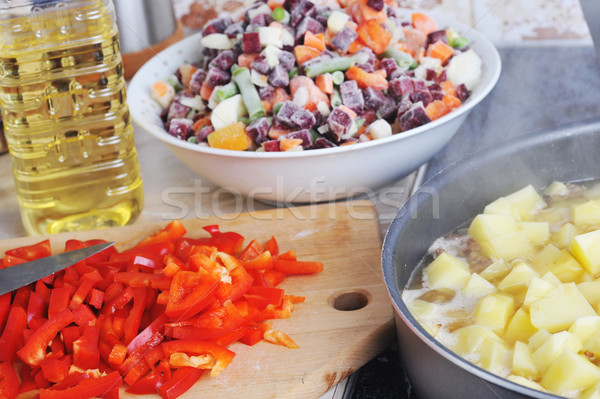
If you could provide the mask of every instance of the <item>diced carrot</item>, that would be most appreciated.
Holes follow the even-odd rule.
[[[409,48],[409,47],[406,42],[398,41],[400,42],[395,43],[394,46],[397,50],[408,53],[409,54],[412,56],[414,56],[415,52],[413,49]]]
[[[164,81],[163,80],[159,80],[152,85],[152,89],[155,94],[159,97],[162,97],[166,95],[168,91],[168,84]]]
[[[406,46],[409,51],[413,56],[421,49],[426,45],[427,41],[427,35],[420,31],[409,27],[404,27],[403,30],[406,41],[404,42]]]
[[[197,132],[202,128],[211,124],[211,121],[210,116],[205,116],[205,117],[198,119],[193,125],[193,129],[196,133]]]
[[[425,108],[425,113],[432,121],[441,117],[449,112],[449,110],[445,104],[442,100],[435,100],[428,104]]]
[[[417,12],[412,14],[412,26],[426,35],[437,30],[437,23],[433,18],[426,14]]]
[[[268,6],[273,10],[278,7],[282,7],[283,9],[284,0],[268,0],[267,3]]]
[[[304,45],[315,48],[316,49],[320,51],[326,50],[325,49],[324,34],[320,33],[317,35],[309,31],[306,31],[304,38]]]
[[[269,130],[268,137],[274,140],[280,139],[278,138],[291,132],[292,130],[275,126],[271,126]]]
[[[347,113],[353,119],[358,115],[354,111],[343,104],[338,106],[339,109]]]
[[[266,112],[271,112],[273,108],[273,104],[270,101],[266,100],[261,100],[261,103]]]
[[[358,27],[358,24],[352,20],[348,20],[345,24],[346,27],[348,27],[353,30],[356,31]]]
[[[387,19],[387,15],[385,10],[377,11],[368,6],[367,0],[351,0],[347,2],[346,8],[346,12],[351,16],[353,20],[360,24],[360,23],[365,22],[371,20],[377,21],[379,23],[384,23]]]
[[[294,47],[294,54],[299,65],[301,65],[310,60],[320,55],[321,51],[309,46],[303,45],[299,45]]]
[[[452,81],[448,80],[441,82],[440,85],[443,91],[446,95],[457,96],[456,88],[455,87]]]
[[[279,138],[280,144],[280,150],[282,151],[286,151],[291,149],[292,148],[302,144],[302,139],[281,138],[280,140]]]
[[[201,87],[200,94],[201,98],[207,101],[210,97],[214,88],[210,86],[205,82],[204,81]]]
[[[241,67],[247,67],[249,68],[251,64],[259,55],[258,53],[246,54],[248,53],[243,53],[238,56],[238,65]]]
[[[443,65],[452,57],[453,53],[453,48],[448,45],[442,41],[438,41],[428,46],[427,51],[427,56],[437,58],[441,60]]]
[[[302,75],[293,77],[289,84],[292,98],[295,98],[300,89],[303,88],[306,90],[306,100],[302,103],[303,108],[312,111],[316,111],[318,102],[324,102],[328,107],[330,104],[329,96],[316,86],[312,79]]]
[[[388,82],[386,78],[387,75],[385,69],[380,69],[370,73],[357,66],[353,66],[347,70],[345,75],[347,79],[351,80],[355,80],[360,88],[365,88],[370,87],[375,89],[384,90],[388,89]]]
[[[190,64],[185,64],[179,67],[179,69],[181,73],[182,85],[183,83],[184,87],[188,87],[191,80],[192,75],[197,71],[196,67]]]
[[[462,104],[461,100],[457,97],[453,95],[449,95],[447,94],[443,96],[442,100],[443,102],[449,110],[451,110],[458,107]]]
[[[315,80],[316,84],[319,89],[325,93],[329,94],[333,94],[334,88],[333,80],[330,74],[321,74],[323,75],[318,75]]]
[[[381,24],[375,20],[369,20],[360,24],[357,30],[358,35],[363,42],[372,49],[375,54],[380,54],[384,52],[388,45],[391,39],[391,33]]]
[[[324,42],[326,46],[331,46],[331,41],[335,34],[333,33],[327,28],[325,31],[324,36]]]
[[[363,41],[358,37],[351,43],[348,49],[348,53],[353,54],[357,52],[361,49],[365,47],[365,45]]]

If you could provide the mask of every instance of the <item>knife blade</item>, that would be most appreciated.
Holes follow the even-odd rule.
[[[87,258],[113,245],[116,242],[108,242],[55,255],[16,265],[6,268],[0,270],[0,295],[10,292],[61,270]]]

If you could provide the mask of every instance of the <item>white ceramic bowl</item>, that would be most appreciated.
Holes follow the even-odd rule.
[[[373,194],[377,190],[402,178],[430,159],[449,142],[471,110],[492,90],[500,75],[501,65],[499,54],[491,42],[475,30],[435,15],[440,27],[452,27],[470,40],[471,46],[482,59],[483,73],[479,83],[461,107],[430,123],[390,137],[347,146],[298,152],[242,152],[218,149],[195,145],[172,137],[165,130],[159,116],[162,109],[150,98],[151,86],[155,81],[171,76],[181,64],[198,60],[201,52],[199,33],[191,36],[171,46],[148,61],[135,75],[128,87],[128,101],[134,122],[143,129],[160,140],[190,168],[205,179],[235,193],[239,193],[253,199],[264,200],[280,203],[313,203]]]

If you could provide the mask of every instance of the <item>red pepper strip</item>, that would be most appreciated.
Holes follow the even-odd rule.
[[[167,317],[163,314],[161,314],[154,320],[143,330],[134,338],[128,343],[127,348],[128,353],[132,353],[142,346],[153,336],[157,333],[162,334],[164,330],[164,325],[167,321]]]
[[[275,287],[279,285],[285,279],[286,275],[285,273],[272,269],[268,269],[270,270],[265,270],[263,273],[263,277],[269,281],[269,286]]]
[[[78,326],[66,326],[61,332],[63,342],[67,353],[73,353],[73,344],[81,335],[80,331]]]
[[[228,299],[223,305],[212,311],[207,311],[195,320],[189,320],[195,325],[191,326],[177,326],[173,327],[173,338],[180,339],[198,339],[207,340],[216,338],[227,334],[231,331],[241,326],[246,320],[236,306]]]
[[[96,283],[102,280],[102,277],[98,271],[94,270],[93,272],[87,273],[82,276],[80,283],[72,297],[69,306],[72,310],[73,309],[82,304]]]
[[[49,388],[52,384],[51,382],[46,379],[41,370],[41,368],[38,368],[34,373],[33,377],[35,382],[36,387],[39,389],[45,388]]]
[[[269,251],[266,251],[258,256],[250,260],[246,261],[242,261],[243,266],[247,269],[257,269],[261,270],[270,269],[273,267],[273,257]]]
[[[311,274],[318,273],[323,271],[323,262],[300,261],[288,260],[278,258],[274,260],[274,268],[279,271],[289,275],[290,274]]]
[[[63,390],[75,385],[86,379],[90,378],[90,375],[87,373],[75,371],[67,375],[62,381],[51,386],[49,389],[54,390]]]
[[[235,342],[241,339],[246,333],[248,329],[248,326],[242,326],[225,334],[219,337],[212,339],[211,341],[218,345],[226,347]]]
[[[157,367],[145,376],[140,379],[127,389],[126,392],[133,394],[149,395],[157,393],[159,388],[172,378],[172,373],[169,364],[165,361],[161,361]]]
[[[65,355],[60,358],[56,358],[48,359],[44,360],[40,365],[43,374],[45,378],[49,381],[53,383],[57,383],[62,381],[68,376],[71,365],[73,364],[71,355]]]
[[[204,371],[204,370],[191,367],[183,367],[176,369],[171,378],[163,385],[158,390],[158,392],[163,399],[174,399],[180,396],[191,388],[201,377]]]
[[[278,256],[279,254],[279,249],[278,244],[275,238],[275,237],[272,236],[264,245],[265,251],[269,251],[270,252],[272,256]]]
[[[10,255],[6,255],[2,260],[2,266],[3,268],[10,267],[27,262],[27,260],[16,256]]]
[[[82,304],[72,310],[74,318],[75,323],[79,326],[85,326],[89,325],[94,324],[97,318],[93,311],[86,305]]]
[[[123,379],[125,383],[129,385],[129,386],[133,385],[140,379],[145,375],[146,375],[151,368],[145,361],[141,360],[134,364],[128,371]]]
[[[122,292],[115,297],[107,304],[103,307],[102,312],[105,313],[115,313],[117,310],[125,308],[123,307],[132,300],[134,296],[134,289],[128,285]]]
[[[19,374],[20,379],[19,394],[24,393],[32,391],[37,389],[32,373],[31,368],[22,366],[24,367],[20,367]]]
[[[64,286],[59,288],[55,288],[51,290],[50,299],[48,309],[48,318],[51,318],[55,315],[68,308],[69,303],[71,298],[71,288],[67,286]]]
[[[95,288],[93,288],[90,293],[88,301],[89,305],[99,310],[100,309],[102,308],[103,303],[105,295],[104,292],[99,290]]]
[[[4,329],[5,324],[9,313],[10,311],[11,293],[10,292],[0,296],[0,330]]]
[[[12,306],[18,306],[24,308],[22,309],[26,309],[28,304],[30,293],[32,290],[31,285],[27,285],[27,286],[22,287],[17,290],[13,299]]]
[[[146,305],[146,288],[142,287],[138,288],[134,288],[134,302],[133,306],[130,310],[124,325],[124,336],[123,341],[126,345],[134,339],[138,334],[142,318]]]
[[[19,394],[19,383],[18,376],[11,362],[2,362],[0,365],[0,398],[13,399]]]
[[[87,378],[72,386],[62,390],[44,389],[40,389],[40,399],[58,399],[71,398],[84,399],[97,397],[101,397],[115,388],[123,384],[121,377],[117,371],[115,371],[97,378]]]
[[[235,356],[235,353],[224,347],[213,343],[209,341],[189,339],[185,340],[175,340],[164,342],[162,346],[166,357],[169,358],[174,353],[180,352],[199,355],[200,354],[209,354],[213,356],[216,362],[211,371],[211,376],[217,376],[226,366],[230,364]]]
[[[256,295],[264,298],[269,301],[267,302],[276,306],[281,306],[284,296],[285,291],[282,289],[270,287],[253,286],[248,289],[247,294],[250,295]]]
[[[254,259],[265,251],[264,247],[256,240],[252,240],[246,247],[239,256],[238,259],[242,261],[248,261]]]
[[[232,289],[229,298],[234,301],[242,297],[248,290],[252,285],[254,281],[252,277],[246,270],[242,265],[230,271],[230,275],[232,279]]]
[[[38,280],[35,284],[35,289],[34,287],[35,292],[43,298],[46,303],[48,303],[50,298],[51,291],[43,280]]]
[[[266,331],[270,329],[270,325],[267,323],[263,323],[256,326],[248,326],[246,333],[238,340],[246,345],[250,346],[254,345],[262,340]]]
[[[74,317],[72,313],[69,309],[65,309],[65,310],[55,315],[47,321],[39,328],[35,330],[22,348],[16,354],[27,364],[31,366],[37,366],[46,358],[46,348],[55,336],[65,327],[74,321]]]
[[[251,275],[254,280],[253,282],[253,286],[259,286],[272,287],[271,280],[265,277],[265,272],[255,269],[246,269],[247,273]],[[274,269],[269,269],[270,272]]]
[[[93,325],[89,325],[85,327],[80,338],[73,343],[73,364],[78,367],[85,370],[88,369],[94,369],[98,368],[100,357],[98,346],[99,336],[99,330],[97,326]]]
[[[162,261],[162,255],[155,255],[148,253],[141,255],[136,255],[131,258],[127,269],[134,270],[140,270],[147,272],[151,272],[155,270],[159,270],[163,266]]]
[[[162,290],[170,289],[171,278],[160,274],[152,274],[145,272],[137,272],[129,271],[119,273],[114,276],[114,280],[115,282],[127,284],[131,287],[149,287]]]
[[[12,249],[5,252],[5,255],[9,255],[18,257],[26,260],[27,261],[35,260],[44,257],[51,256],[51,248],[49,239],[47,239],[38,243],[30,245]]]
[[[136,248],[145,247],[149,245],[166,242],[173,242],[182,237],[186,234],[186,230],[181,221],[177,220],[173,220],[166,226],[159,231],[153,234],[139,242],[135,247]]]
[[[113,300],[120,294],[124,291],[125,287],[122,283],[114,282],[113,282],[107,286],[104,290],[105,295],[104,300],[106,304],[111,302]],[[116,274],[114,274],[110,276],[111,280],[113,280]],[[107,278],[109,277],[104,277]]]
[[[159,331],[154,332],[147,340],[134,351],[130,353],[123,363],[119,368],[122,375],[127,374],[136,364],[141,363],[145,363],[144,358],[145,354],[153,348],[160,344],[164,338],[164,334]]]
[[[11,309],[7,319],[6,325],[0,338],[0,348],[3,348],[0,352],[0,361],[7,361],[11,362],[15,360],[17,350],[22,343],[22,332],[27,326],[27,315],[25,311],[22,307],[14,306]]]
[[[297,255],[295,251],[293,250],[291,250],[284,253],[277,255],[278,256],[272,255],[274,256],[278,259],[289,260],[297,260]]]
[[[108,364],[115,368],[117,368],[123,363],[126,358],[127,354],[127,347],[123,344],[115,344],[110,351],[108,358]]]
[[[34,317],[39,319],[45,317],[47,313],[47,307],[46,303],[42,297],[33,290],[30,294],[29,300],[27,308],[27,312],[28,322],[30,322]]]
[[[196,272],[181,271],[173,276],[169,296],[169,300],[164,313],[171,319],[191,318],[212,303],[213,299],[212,295],[218,287],[220,281],[204,271]]]

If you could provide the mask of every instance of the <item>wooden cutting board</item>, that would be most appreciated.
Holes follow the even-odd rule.
[[[286,293],[306,296],[306,302],[296,306],[291,318],[273,321],[273,327],[287,333],[301,347],[294,350],[264,342],[251,347],[236,343],[230,347],[236,354],[233,363],[214,379],[206,375],[182,397],[211,399],[236,398],[318,398],[332,387],[385,349],[392,341],[394,334],[393,310],[382,278],[380,262],[382,240],[374,207],[370,201],[350,201],[272,210],[202,219],[183,220],[190,237],[206,236],[201,226],[218,223],[223,231],[235,231],[245,236],[247,242],[253,238],[263,242],[272,236],[276,237],[282,250],[296,250],[300,260],[318,260],[324,262],[324,271],[318,275],[289,277],[282,285]],[[50,237],[53,249],[62,250],[65,240],[72,238],[86,239],[97,238],[117,241],[117,249],[127,248],[166,224],[166,219],[163,223],[135,225],[119,228],[54,235]],[[0,241],[0,251],[41,241],[41,237],[27,237]],[[123,392],[122,398],[136,397]]]

